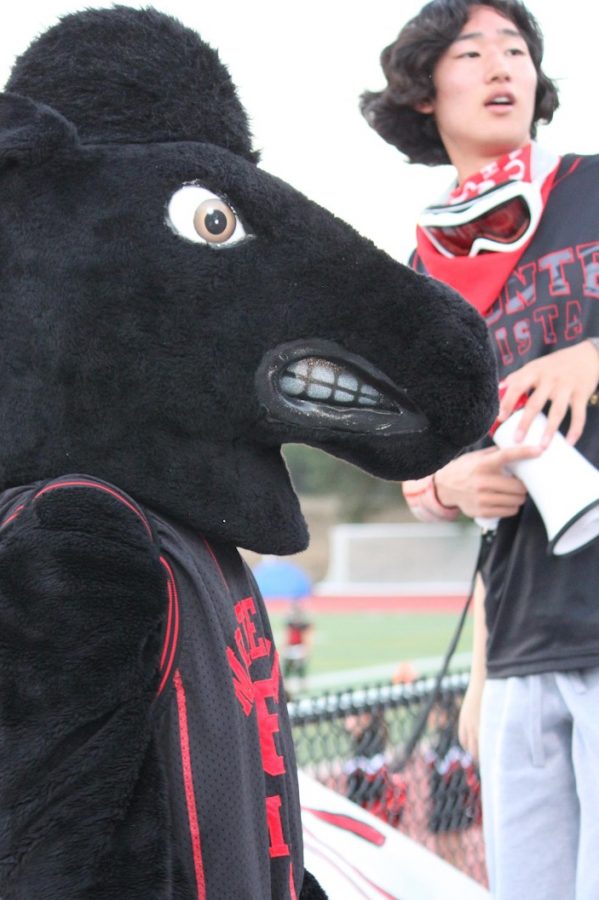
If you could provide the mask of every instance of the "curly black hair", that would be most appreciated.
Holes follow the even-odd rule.
[[[410,162],[437,165],[450,162],[438,131],[434,116],[416,111],[416,105],[433,100],[434,92],[432,77],[435,66],[442,54],[458,37],[468,18],[471,6],[489,6],[513,22],[527,44],[538,77],[531,136],[536,137],[536,125],[540,120],[550,122],[559,103],[556,85],[544,73],[541,66],[543,54],[543,36],[537,21],[520,0],[431,0],[404,26],[395,42],[384,49],[381,55],[381,64],[388,84],[381,92],[365,92],[360,99],[360,109],[368,122],[382,138],[405,154]]]

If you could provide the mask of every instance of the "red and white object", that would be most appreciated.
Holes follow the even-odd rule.
[[[480,885],[437,856],[350,801],[300,772],[300,796],[302,808],[305,866],[314,875],[327,893],[330,900],[444,900],[490,900],[490,894]]]
[[[556,432],[547,448],[540,456],[511,463],[507,468],[523,482],[539,511],[544,522],[548,538],[548,552],[560,556],[572,554],[585,547],[599,536],[599,471],[577,450],[568,443],[560,432]],[[540,445],[547,423],[547,418],[542,412],[536,415],[523,441],[516,442],[514,437],[524,410],[520,408],[494,430],[493,439],[499,448]],[[476,518],[477,523],[484,529],[496,530],[499,520]]]

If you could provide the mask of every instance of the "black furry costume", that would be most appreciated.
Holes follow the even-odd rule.
[[[156,11],[118,7],[68,16],[33,44],[18,61],[0,103],[1,485],[3,489],[0,540],[0,891],[1,900],[230,900],[324,896],[303,868],[294,760],[275,653],[262,601],[234,545],[272,553],[294,553],[306,545],[307,531],[279,451],[283,441],[315,445],[386,478],[417,477],[437,468],[485,431],[495,414],[495,375],[483,321],[452,292],[392,261],[349,227],[257,167],[246,119],[226,70],[196,34]]]

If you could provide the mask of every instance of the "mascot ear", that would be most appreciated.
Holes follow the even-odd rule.
[[[4,168],[7,163],[18,163],[28,165],[35,165],[51,157],[57,150],[77,145],[78,139],[75,127],[50,107],[35,102],[16,94],[0,93],[0,168]]]

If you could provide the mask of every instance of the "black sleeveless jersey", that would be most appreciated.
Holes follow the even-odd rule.
[[[535,504],[529,498],[518,515],[501,521],[483,573],[486,589],[486,614],[488,631],[487,670],[491,678],[545,672],[599,666],[599,540],[573,556],[563,557],[548,555],[546,530]],[[599,156],[584,157],[569,155],[562,160],[539,227],[486,318],[496,354],[500,379],[532,360],[599,334]],[[576,448],[599,468],[599,405],[588,405],[585,429]]]
[[[172,821],[185,882],[198,887],[197,896],[225,900],[299,897],[303,877],[301,825],[294,753],[276,651],[265,608],[256,585],[234,546],[213,543],[150,513],[168,575],[171,604],[171,632],[165,638],[164,657],[170,660],[163,672],[155,720],[156,738],[168,776]]]

